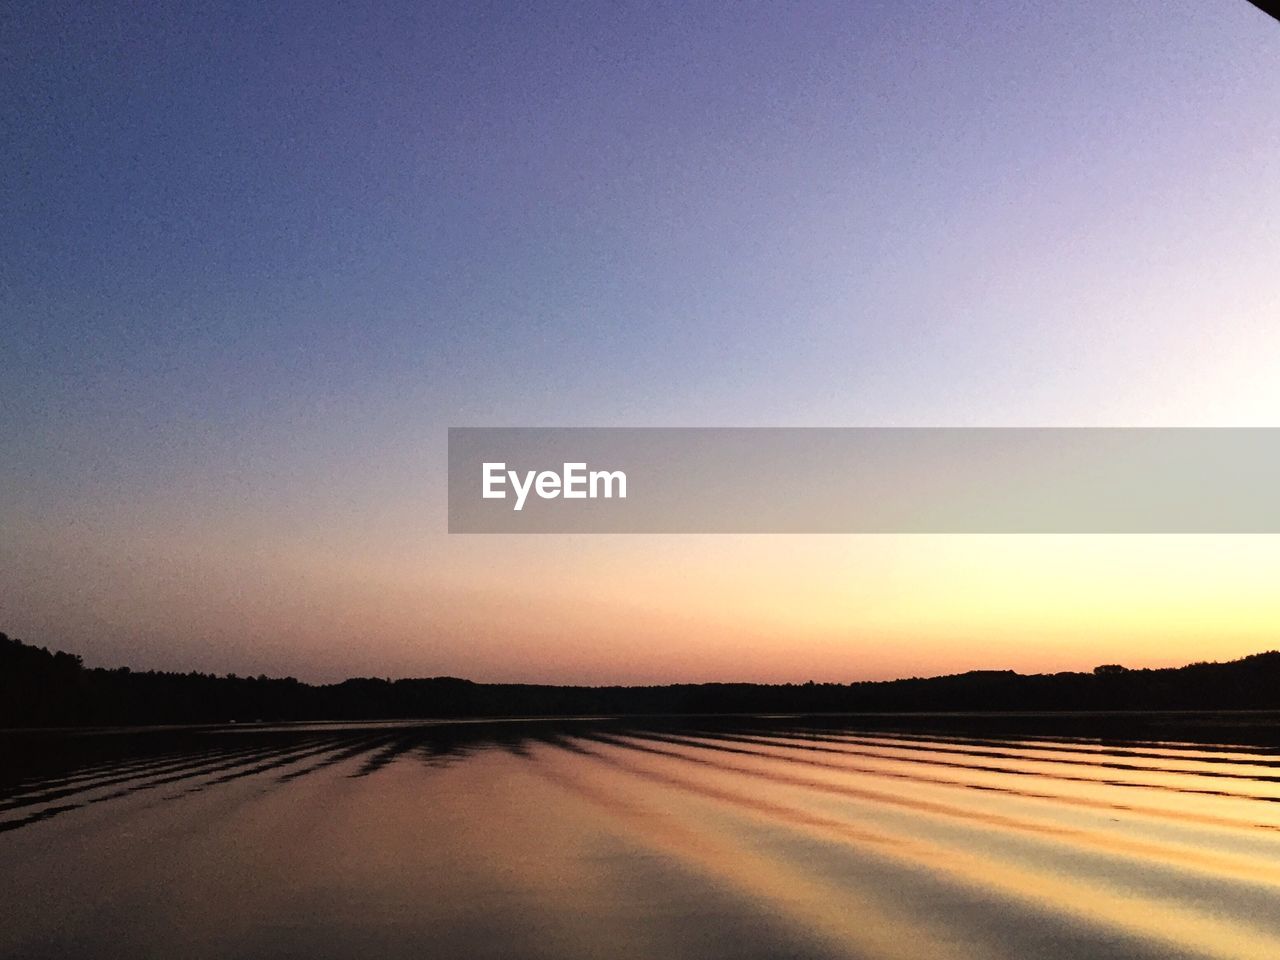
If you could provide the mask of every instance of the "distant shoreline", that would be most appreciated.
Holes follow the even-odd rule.
[[[319,728],[330,726],[346,729],[355,727],[386,728],[496,723],[542,723],[566,721],[644,721],[696,719],[758,720],[927,719],[1071,719],[1158,717],[1201,719],[1213,717],[1242,718],[1273,718],[1280,724],[1280,707],[1261,709],[1161,709],[1067,710],[1045,711],[1019,710],[957,711],[884,711],[688,713],[582,714],[509,716],[399,717],[344,719],[338,717],[282,720],[238,720],[185,723],[96,726],[71,725],[42,727],[0,727],[0,734],[120,733],[216,730],[224,731],[230,728],[257,730]]]
[[[355,678],[332,684],[312,685],[290,678],[245,677],[84,667],[77,655],[36,647],[0,634],[0,728],[118,727],[247,723],[579,718],[588,717],[770,716],[953,717],[972,715],[999,717],[1103,716],[1109,714],[1239,713],[1280,711],[1280,652],[1271,651],[1223,663],[1198,663],[1175,668],[1131,669],[1111,663],[1088,673],[1024,674],[986,670],[930,678],[805,684],[716,683],[594,687],[533,684],[487,684],[449,677],[394,680]]]

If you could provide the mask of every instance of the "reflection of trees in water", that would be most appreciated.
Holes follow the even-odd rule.
[[[537,744],[587,756],[599,745],[643,751],[656,756],[692,746],[705,756],[771,757],[781,741],[791,755],[786,762],[893,778],[909,783],[945,784],[951,770],[1044,781],[1046,774],[1019,769],[1027,743],[1043,742],[1054,751],[1055,772],[1048,780],[1092,784],[1098,770],[1180,773],[1163,765],[1169,741],[1202,742],[1201,752],[1217,759],[1196,774],[1208,785],[1201,789],[1138,783],[1141,788],[1219,794],[1224,780],[1280,783],[1280,776],[1232,772],[1233,764],[1256,765],[1271,749],[1240,761],[1212,742],[1230,721],[1231,741],[1270,744],[1277,733],[1269,718],[1248,728],[1247,717],[1166,715],[791,717],[681,717],[578,719],[574,718],[381,724],[215,727],[93,732],[11,732],[0,736],[0,833],[89,806],[151,791],[159,802],[259,776],[281,786],[333,768],[350,768],[345,776],[362,780],[406,759],[426,768],[442,769],[490,750],[530,760]],[[887,756],[903,769],[892,774],[874,769]],[[896,744],[888,753],[883,738]]]

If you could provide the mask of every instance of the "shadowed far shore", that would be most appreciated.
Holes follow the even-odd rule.
[[[601,687],[479,683],[451,677],[404,679],[355,678],[332,684],[312,685],[296,679],[86,668],[77,655],[30,645],[0,632],[0,727],[131,725],[306,720],[341,720],[747,713],[817,713],[1181,711],[1280,710],[1280,651],[1271,651],[1224,663],[1197,663],[1177,668],[1127,669],[1118,665],[1101,665],[1089,673],[1024,674],[984,670],[939,677],[860,682],[785,684],[717,683]]]
[[[613,714],[820,713],[1005,712],[1099,712],[1103,710],[1280,710],[1280,652],[1261,653],[1226,663],[1195,663],[1176,668],[1134,669],[1108,664],[1092,671],[1027,675],[1010,671],[974,671],[950,676],[828,684],[677,684],[662,686],[561,686],[530,684],[482,684],[449,676],[392,680],[364,677],[316,686],[293,678],[245,677],[84,667],[78,655],[46,650],[0,634],[0,727],[109,726],[116,724],[198,723],[492,717],[581,717]]]

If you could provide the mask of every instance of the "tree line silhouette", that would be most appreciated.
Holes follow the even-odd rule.
[[[393,680],[361,677],[332,684],[313,685],[294,679],[84,667],[80,656],[30,645],[0,633],[0,727],[22,727],[294,720],[751,713],[803,713],[1178,710],[1280,710],[1280,652],[1271,651],[1224,663],[1197,663],[1178,668],[1130,669],[1110,663],[1092,671],[1026,675],[1007,670],[875,682],[780,684],[718,683],[602,687],[478,683],[451,677]]]

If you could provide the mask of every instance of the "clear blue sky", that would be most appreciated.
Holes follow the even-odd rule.
[[[424,589],[460,598],[503,594],[479,549],[441,536],[444,427],[475,424],[1275,423],[1279,418],[1280,26],[1243,0],[714,4],[145,3],[97,5],[17,1],[4,14],[0,210],[0,516],[8,530],[0,575],[0,628],[111,661],[289,669],[333,641],[319,620],[296,642],[225,649],[217,618],[296,624],[294,575],[315,592],[362,597],[333,614],[354,621],[395,594],[388,571],[421,563]],[[331,669],[467,670],[472,625],[390,623],[385,657],[339,659]],[[255,583],[209,584],[222,550],[257,558]],[[561,543],[519,546],[544,566]],[[609,675],[607,657],[574,675]]]

